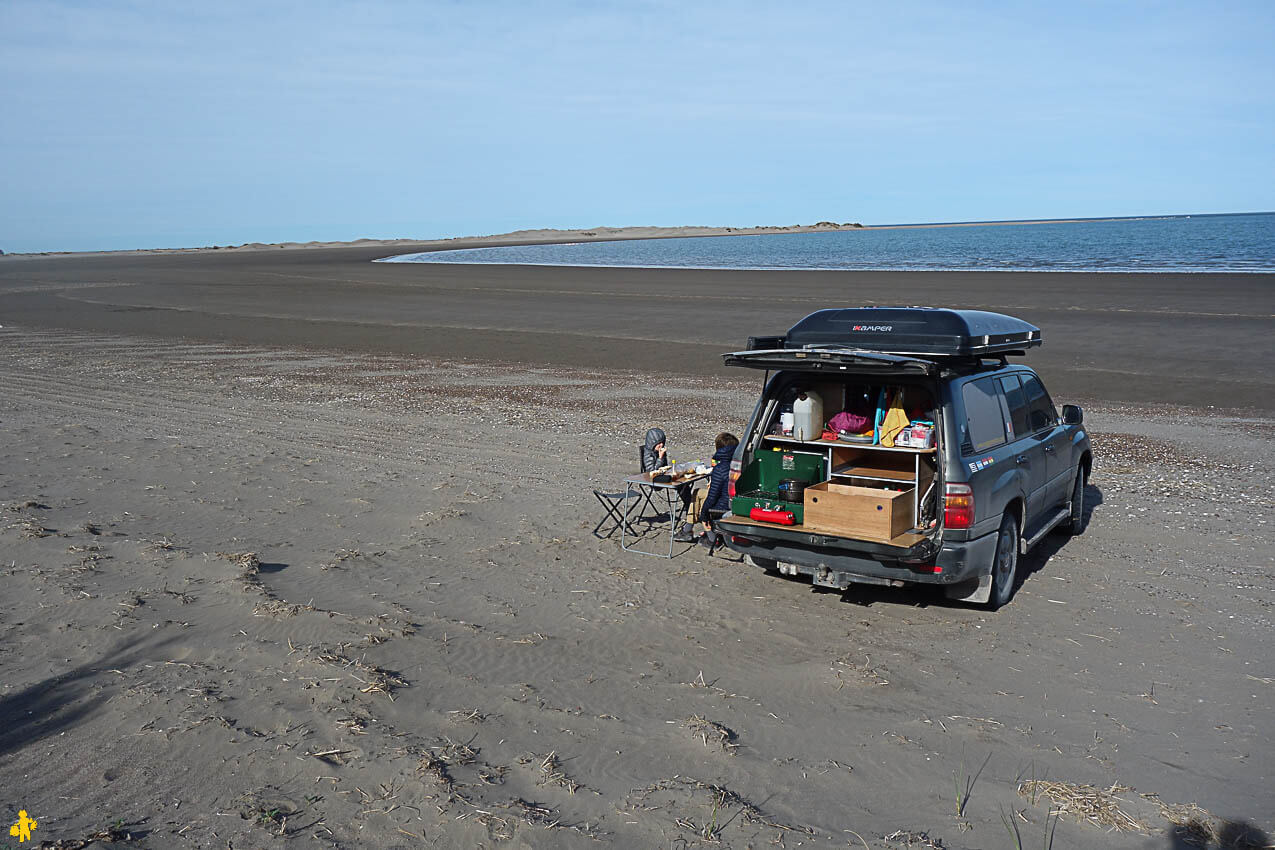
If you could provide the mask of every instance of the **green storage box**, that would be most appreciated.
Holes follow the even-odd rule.
[[[796,479],[811,485],[827,480],[826,459],[825,454],[789,450],[775,451],[768,448],[756,453],[753,460],[742,472],[736,483],[736,495],[731,501],[731,514],[747,517],[754,506],[769,510],[791,511],[798,525],[803,522],[803,503],[780,500],[778,494],[779,482],[788,479]]]

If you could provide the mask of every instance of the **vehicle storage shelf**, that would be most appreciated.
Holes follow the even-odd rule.
[[[831,475],[835,477],[856,478],[876,481],[916,483],[917,476],[913,468],[903,469],[895,469],[851,463],[847,463],[833,469]]]
[[[887,447],[841,441],[803,440],[777,435],[765,435],[766,444],[758,453],[765,455],[781,451],[792,456],[817,455],[823,458],[828,481],[843,485],[867,487],[905,493],[908,522],[915,530],[921,522],[921,505],[929,496],[934,483],[937,457],[937,448]],[[896,544],[889,538],[849,535],[878,542]],[[848,536],[845,532],[825,527],[824,533]],[[834,491],[828,497],[837,498]]]
[[[934,454],[937,449],[932,447],[927,449],[904,447],[889,447],[864,443],[857,443],[842,441],[826,441],[822,440],[808,441],[777,435],[766,435],[765,439],[772,442],[823,448],[851,448],[883,452],[892,452],[912,454]]]

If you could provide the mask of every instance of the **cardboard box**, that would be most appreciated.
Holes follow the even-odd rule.
[[[805,489],[803,528],[858,539],[888,541],[913,527],[914,492],[912,488],[896,491],[884,489],[824,482]]]

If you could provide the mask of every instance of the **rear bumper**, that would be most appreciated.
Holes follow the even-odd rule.
[[[734,534],[728,522],[724,522],[721,529],[727,532],[726,545],[734,551],[757,558],[773,560],[794,568],[797,574],[809,576],[819,584],[843,587],[856,583],[896,585],[910,583],[952,585],[990,573],[997,537],[995,533],[967,541],[943,541],[935,553],[933,544],[926,541],[907,550],[864,543],[861,550],[854,541],[836,540],[836,545],[822,545],[798,540],[799,534],[788,533],[771,534],[769,528],[759,531],[756,526],[737,526],[739,534]]]

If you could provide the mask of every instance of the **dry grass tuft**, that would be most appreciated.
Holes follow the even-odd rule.
[[[271,599],[254,605],[253,614],[258,616],[267,615],[282,618],[288,618],[294,616],[302,611],[314,610],[313,606],[289,603],[278,599]]]
[[[1054,806],[1050,814],[1059,815],[1064,814],[1100,826],[1113,828],[1119,831],[1148,831],[1148,825],[1136,819],[1121,807],[1128,803],[1117,795],[1132,789],[1115,784],[1105,790],[1086,785],[1055,781],[1037,780],[1028,780],[1020,783],[1018,789],[1020,795],[1034,799],[1041,795],[1049,797]]]
[[[34,519],[29,517],[23,517],[17,522],[10,525],[10,528],[19,528],[23,537],[29,539],[35,539],[44,538],[50,536],[52,532]]]
[[[478,708],[470,709],[453,710],[447,712],[450,722],[458,724],[465,723],[481,724],[487,720],[489,715],[481,712]]]
[[[242,570],[243,578],[252,577],[259,574],[260,562],[258,555],[252,552],[238,552],[234,553],[216,552],[217,556],[223,558]]]
[[[252,592],[265,593],[265,588],[262,584],[259,576],[261,563],[257,554],[250,552],[237,552],[233,553],[217,552],[217,556],[225,559],[241,570],[240,578],[244,583],[243,588],[244,592]]]
[[[906,848],[924,848],[924,850],[947,850],[941,839],[934,838],[924,831],[905,831],[901,830],[884,836],[885,841],[898,844]]]
[[[669,799],[670,792],[677,794],[689,792],[692,798],[707,793],[708,814],[697,824],[691,816],[676,816],[673,821],[677,826],[711,842],[719,841],[726,826],[738,817],[745,824],[762,826],[777,830],[810,836],[816,835],[815,830],[807,826],[788,824],[775,820],[762,812],[758,807],[728,788],[712,783],[706,783],[688,777],[677,776],[631,791],[626,807],[620,811],[643,812],[667,808],[677,802],[676,797]]]
[[[684,725],[695,735],[701,738],[705,746],[716,745],[723,751],[733,755],[738,748],[737,740],[738,736],[734,731],[722,724],[707,719],[699,715],[693,715],[684,721]]]
[[[9,503],[6,507],[7,511],[16,512],[30,509],[49,510],[49,505],[33,500],[24,500],[26,501]]]
[[[357,559],[362,557],[361,551],[357,549],[352,550],[340,549],[334,555],[333,560],[319,565],[320,569],[326,571],[335,568],[340,568],[344,569],[343,563],[348,560]]]
[[[408,686],[408,682],[396,673],[365,662],[361,659],[352,659],[337,651],[325,650],[314,656],[317,660],[338,666],[347,671],[353,670],[358,672],[349,672],[350,676],[363,685],[359,692],[366,694],[379,693],[386,695],[393,702],[393,692],[396,688]],[[301,606],[297,610],[307,610],[306,606]]]
[[[452,796],[456,796],[453,777],[450,772],[452,768],[466,766],[472,764],[477,760],[478,752],[467,744],[456,742],[444,737],[443,743],[429,748],[422,756],[415,772],[431,778]]]
[[[551,785],[564,788],[572,795],[583,786],[573,780],[562,770],[560,761],[555,752],[551,751],[541,761],[538,768],[540,776],[537,784],[544,785]]]

